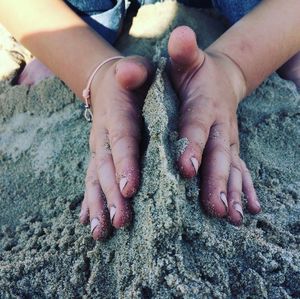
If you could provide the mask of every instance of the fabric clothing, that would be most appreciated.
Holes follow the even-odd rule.
[[[71,8],[90,26],[100,35],[110,43],[112,44],[116,41],[119,32],[122,26],[123,22],[126,12],[125,0],[119,0],[115,1],[111,0],[65,0],[65,3]]]
[[[130,0],[64,0],[87,24],[88,24],[98,33],[110,43],[113,44],[116,40],[121,29],[126,12],[126,11],[130,4]],[[236,22],[256,6],[261,0],[182,0],[177,0],[182,4],[195,7],[215,7],[221,14],[227,18],[231,25]],[[150,4],[157,2],[163,2],[163,0],[131,0],[135,4],[141,5]]]
[[[255,6],[261,2],[261,0],[212,0],[213,2],[213,6],[219,11],[221,15],[225,16],[230,23],[232,25],[253,9]]]

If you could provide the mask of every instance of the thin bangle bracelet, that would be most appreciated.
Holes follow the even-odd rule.
[[[93,114],[92,114],[90,101],[89,101],[91,97],[91,85],[95,75],[100,68],[107,63],[113,60],[120,59],[124,58],[124,56],[115,56],[105,60],[98,65],[90,76],[88,80],[86,88],[83,91],[82,95],[85,101],[85,110],[84,115],[85,119],[89,122],[92,122],[93,118]]]

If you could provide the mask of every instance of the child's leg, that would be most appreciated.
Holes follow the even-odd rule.
[[[84,1],[76,0],[65,0],[66,4],[73,10],[88,24],[99,34],[110,43],[113,44],[116,40],[120,31],[125,14],[125,0],[117,0],[117,3],[114,5],[112,0],[105,0],[101,1],[95,0]],[[35,85],[44,79],[54,75],[45,65],[35,58],[27,64],[17,80],[18,84],[25,85]]]
[[[48,68],[40,61],[37,58],[33,58],[29,63],[27,63],[23,70],[20,74],[17,81],[17,84],[22,85],[34,85],[45,79],[54,75],[49,68]]]
[[[293,81],[296,85],[299,92],[300,92],[300,52],[299,52],[294,56],[281,67],[278,71],[279,74],[282,78]]]
[[[231,25],[238,21],[241,18],[256,6],[262,0],[212,0],[214,7],[223,15],[227,18]],[[296,85],[300,92],[300,52],[299,52],[284,64],[278,71],[279,74],[282,78],[293,81]]]

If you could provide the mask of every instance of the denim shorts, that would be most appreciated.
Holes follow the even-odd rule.
[[[118,34],[120,31],[127,9],[130,4],[141,5],[148,4],[152,4],[156,2],[164,2],[161,0],[87,0],[65,0],[66,3],[87,23],[97,32],[110,43],[113,44],[117,38]],[[196,7],[213,7],[228,20],[230,24],[234,24],[236,22],[257,5],[262,0],[182,0],[177,0],[185,5]]]

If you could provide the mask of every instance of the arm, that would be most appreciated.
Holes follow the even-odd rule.
[[[13,0],[4,0],[0,2],[0,19],[4,26],[25,46],[40,60],[46,65],[59,77],[81,98],[83,90],[91,72],[99,62],[113,56],[120,55],[117,51],[95,32],[61,0],[29,0],[25,1]]]
[[[244,95],[248,94],[254,89],[270,74],[278,69],[279,67],[300,50],[300,36],[299,32],[300,24],[300,1],[296,0],[283,1],[277,0],[264,0],[251,12],[234,25],[227,31],[206,50],[209,52],[218,52],[226,55],[239,66],[245,80],[246,88]]]

